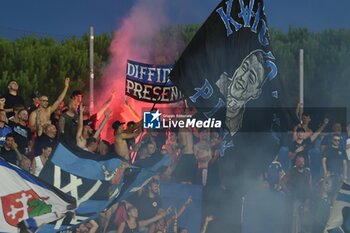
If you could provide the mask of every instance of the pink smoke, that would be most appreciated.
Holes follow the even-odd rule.
[[[111,125],[115,120],[127,121],[137,121],[141,119],[142,109],[150,109],[154,105],[137,101],[128,97],[127,106],[125,103],[125,78],[127,59],[151,64],[163,59],[158,59],[154,55],[154,37],[159,33],[160,29],[166,25],[168,21],[165,15],[164,4],[164,0],[140,0],[131,10],[129,15],[124,19],[120,28],[114,33],[114,37],[110,46],[111,60],[109,64],[103,71],[102,81],[103,87],[95,93],[97,110],[108,97],[108,93],[115,92],[115,96],[110,106],[112,111],[112,115],[102,134],[102,138],[112,141],[113,137]]]

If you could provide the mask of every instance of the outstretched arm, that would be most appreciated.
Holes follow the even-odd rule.
[[[31,113],[29,117],[29,127],[32,133],[36,132],[37,128],[36,121],[38,113],[37,114],[38,109],[36,110],[35,110],[32,112]]]
[[[204,223],[201,233],[205,233],[206,232],[208,223],[214,219],[212,215],[208,216],[207,216]]]
[[[300,114],[303,108],[303,103],[301,102],[299,102],[296,108],[295,112],[296,116],[301,123],[302,120]]]
[[[79,117],[77,130],[76,137],[76,141],[78,146],[79,146],[81,141],[83,129],[83,115],[84,107],[81,105],[80,104],[79,111]]]
[[[42,109],[40,108],[35,111],[37,111],[36,116],[36,124],[37,136],[41,136],[43,132],[43,128],[41,124],[41,117],[40,119],[41,111]]]
[[[50,108],[50,114],[56,110],[59,105],[64,99],[68,89],[70,81],[70,78],[65,78],[65,86],[63,90],[56,101],[53,104]]]
[[[176,222],[178,218],[181,217],[181,216],[184,212],[185,211],[187,206],[192,203],[192,198],[193,197],[189,196],[185,203],[183,205],[179,210],[178,213],[176,209],[175,208],[175,213],[173,217],[168,219],[167,222],[168,225],[170,225],[172,221]]]
[[[107,122],[109,117],[111,113],[111,111],[112,110],[109,109],[105,110],[104,114],[105,116],[102,122],[97,130],[93,136],[93,137],[97,139],[99,136],[102,130]]]
[[[314,142],[324,129],[325,129],[329,122],[329,119],[328,118],[324,118],[323,122],[319,129],[314,133],[312,135],[310,138],[311,141]]]
[[[115,95],[114,91],[109,98],[107,100],[102,106],[100,110],[97,113],[97,120],[99,120],[104,112],[106,111],[108,107]]]

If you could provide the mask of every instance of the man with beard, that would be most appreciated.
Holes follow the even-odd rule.
[[[40,104],[38,108],[30,114],[29,125],[30,128],[32,132],[36,132],[37,131],[36,120],[36,115],[38,114],[38,110],[41,109],[40,113],[39,114],[40,118],[41,126],[43,126],[48,123],[50,123],[50,118],[51,114],[55,111],[61,102],[63,101],[66,94],[69,86],[70,80],[69,78],[65,78],[65,86],[63,90],[56,101],[50,106],[49,107],[48,97],[44,95],[40,97]]]
[[[139,219],[140,221],[150,219],[156,216],[158,212],[162,207],[162,204],[160,196],[160,185],[159,180],[155,177],[153,177],[145,187],[137,193],[136,193],[128,198],[127,201],[133,205],[138,209],[143,211],[140,211]],[[153,224],[148,227],[150,230],[145,232],[153,232],[154,228],[155,228],[155,224]]]
[[[293,233],[305,232],[309,232],[311,224],[311,219],[307,217],[310,216],[310,208],[311,186],[311,176],[310,169],[305,167],[305,162],[304,157],[300,156],[296,157],[295,165],[289,170],[287,174],[282,180],[282,190],[287,194],[289,199],[290,217],[290,227],[288,230]]]
[[[8,162],[17,165],[19,165],[20,162],[24,156],[18,151],[18,147],[15,141],[14,137],[15,136],[11,133],[6,136],[6,137],[4,146],[0,148],[0,156]]]
[[[28,116],[28,112],[26,109],[22,109],[18,111],[18,123],[13,122],[9,120],[9,125],[12,129],[15,139],[15,140],[18,145],[18,150],[19,150],[21,154],[28,155],[28,154],[32,149],[32,135],[30,130],[27,126]]]

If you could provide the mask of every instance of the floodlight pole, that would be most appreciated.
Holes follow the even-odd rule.
[[[89,80],[90,98],[90,102],[89,109],[90,113],[92,113],[94,108],[94,28],[92,27],[90,27],[90,31],[89,42],[90,40],[89,47],[89,75],[90,73]]]
[[[304,103],[304,51],[305,50],[301,49],[299,51],[299,103],[305,104]],[[303,106],[298,110],[300,110],[299,113],[300,114],[299,118],[301,121],[301,117],[303,113]]]

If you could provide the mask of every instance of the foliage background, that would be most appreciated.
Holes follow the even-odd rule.
[[[282,92],[282,96],[289,107],[295,106],[298,101],[299,75],[298,59],[300,47],[304,49],[305,79],[305,105],[315,107],[346,107],[350,110],[350,93],[349,89],[350,85],[350,30],[341,29],[336,31],[331,29],[319,32],[311,32],[304,28],[291,28],[286,32],[272,29],[270,33],[273,49],[277,62],[280,78],[285,82],[285,88]],[[35,90],[47,95],[52,100],[56,98],[64,86],[64,77],[68,76],[72,79],[70,91],[77,89],[88,91],[89,63],[89,53],[88,48],[89,44],[88,35],[79,38],[75,37],[59,41],[54,38],[45,37],[25,36],[14,40],[0,39],[0,94],[7,91],[7,82],[11,79],[17,80],[20,86],[20,93],[28,102],[31,93]],[[163,29],[154,39],[154,43],[151,45],[154,49],[153,59],[160,64],[175,63],[174,53],[177,58],[198,29],[199,25],[177,25]],[[95,37],[95,78],[97,87],[103,85],[100,81],[101,74],[109,59],[109,48],[112,38],[111,34],[105,33]],[[176,50],[169,53],[169,49]]]

